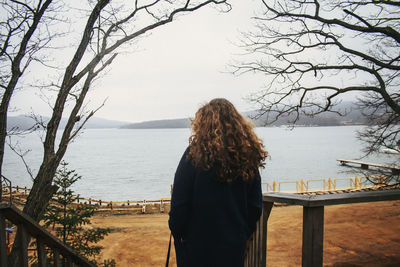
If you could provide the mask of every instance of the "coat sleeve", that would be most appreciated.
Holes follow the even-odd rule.
[[[185,230],[190,219],[191,210],[192,206],[193,184],[195,175],[195,168],[187,158],[188,153],[189,149],[186,150],[182,157],[178,166],[175,174],[172,192],[171,201],[171,208],[169,214],[169,227],[173,236],[175,240],[181,240],[184,236]]]
[[[248,216],[247,220],[249,231],[250,229],[249,237],[254,232],[256,228],[256,224],[260,217],[261,216],[263,204],[262,199],[261,178],[259,173],[257,170],[257,176],[252,182],[249,187],[248,198]]]

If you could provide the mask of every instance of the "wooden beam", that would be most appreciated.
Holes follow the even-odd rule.
[[[318,267],[323,266],[323,245],[324,223],[324,206],[328,205],[347,204],[367,202],[386,201],[400,200],[400,189],[391,189],[389,190],[381,190],[366,192],[355,192],[339,194],[325,195],[308,195],[281,193],[264,193],[263,195],[264,209],[270,209],[264,213],[268,215],[264,220],[268,220],[269,212],[272,207],[273,202],[299,205],[303,205],[303,230],[302,267]],[[262,244],[267,243],[267,221],[263,226],[265,240]],[[265,254],[265,260],[262,266],[266,266],[266,254],[267,250],[263,248],[262,250]]]
[[[21,267],[29,267],[28,264],[28,241],[27,243],[28,237],[27,230],[23,224],[21,223],[22,224],[18,224],[18,230],[19,234],[17,234],[17,236],[18,240],[16,241],[20,244],[18,246],[20,250],[20,261]]]
[[[61,263],[59,250],[58,249],[54,249],[53,251],[54,255],[54,266],[57,267],[61,267]]]
[[[303,207],[303,235],[302,258],[302,267],[323,267],[323,245],[324,223],[324,206],[321,207]]]
[[[337,159],[342,165],[345,165],[349,163],[351,164],[355,164],[360,165],[362,169],[367,169],[370,167],[368,166],[374,167],[386,169],[390,169],[393,171],[400,171],[400,167],[391,165],[380,164],[376,163],[371,163],[355,160]]]
[[[369,167],[369,165],[367,164],[361,164],[361,169],[368,169]]]
[[[400,200],[400,189],[393,189],[389,190],[381,190],[365,192],[354,192],[339,194],[309,195],[294,194],[284,193],[263,193],[263,202],[273,202],[282,203],[305,206],[306,207],[315,207],[328,205],[349,204],[353,203],[372,202],[383,201]]]
[[[262,218],[261,216],[262,228],[262,232],[261,230],[262,238],[261,245],[262,257],[260,266],[263,267],[267,266],[267,260],[266,256],[267,250],[267,244],[268,220],[274,203],[272,202],[264,202],[263,211]]]
[[[40,267],[45,267],[47,266],[46,261],[46,257],[45,246],[43,242],[40,237],[36,239],[37,250],[38,258],[38,263]]]
[[[71,258],[69,257],[64,257],[65,265],[67,267],[73,267],[73,262]]]

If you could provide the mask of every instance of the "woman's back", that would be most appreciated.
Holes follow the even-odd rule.
[[[169,226],[174,237],[178,266],[188,267],[199,266],[203,267],[216,266],[242,267],[244,263],[244,256],[247,240],[255,229],[256,221],[260,218],[262,207],[261,180],[258,169],[264,166],[263,162],[268,153],[263,148],[262,143],[254,133],[251,125],[241,116],[230,102],[224,99],[214,99],[199,109],[192,123],[193,134],[190,139],[189,146],[182,157],[175,174],[171,203]]]
[[[261,192],[261,182],[259,178],[249,182],[238,179],[230,183],[219,181],[214,170],[207,171],[196,169],[190,161],[186,159],[187,151],[183,156],[176,173],[170,215],[170,227],[173,234],[178,241],[177,254],[180,249],[183,255],[180,259],[181,266],[243,266],[244,254],[247,239],[254,230],[256,221],[260,216],[262,207]],[[188,207],[184,212],[180,211],[184,202]],[[184,226],[179,229],[179,225]]]

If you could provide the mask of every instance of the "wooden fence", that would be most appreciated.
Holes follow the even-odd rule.
[[[263,188],[263,192],[310,193],[321,193],[332,192],[342,190],[355,190],[372,188],[376,188],[385,183],[386,183],[385,176],[377,176],[373,177],[357,177],[339,178],[317,179],[311,179],[307,180],[303,179],[296,181],[266,182],[262,183]],[[99,212],[114,211],[126,211],[138,213],[144,213],[167,212],[170,205],[170,197],[167,197],[155,200],[145,200],[133,201],[129,200],[125,201],[107,201],[90,198],[78,197],[74,205],[84,204],[95,205],[98,209]],[[12,186],[12,198],[23,205],[26,201],[26,197],[29,193],[30,189],[26,187],[16,186]],[[7,188],[9,187],[3,187],[3,197],[11,196]],[[370,179],[374,179],[373,183]]]
[[[323,192],[337,191],[340,190],[354,190],[372,188],[378,188],[383,184],[387,183],[385,176],[363,177],[359,177],[355,177],[339,178],[317,179],[313,179],[307,180],[302,179],[298,181],[293,181],[269,182],[263,183],[263,192],[275,192],[298,193]]]
[[[97,207],[97,211],[101,212],[104,211],[127,211],[141,213],[167,212],[169,208],[170,202],[170,197],[161,198],[156,200],[124,201],[109,201],[99,200],[92,198],[85,198],[77,196],[76,202],[73,203],[73,205],[78,205],[83,204],[94,205]],[[19,204],[25,204],[26,198],[30,191],[30,188],[18,186],[11,186],[11,193],[9,187],[3,186],[3,197],[12,197],[13,201]]]

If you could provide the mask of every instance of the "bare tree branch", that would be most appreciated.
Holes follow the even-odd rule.
[[[288,117],[291,123],[295,123],[303,116],[314,116],[326,111],[343,113],[334,106],[341,102],[341,97],[351,92],[358,93],[359,99],[358,108],[370,123],[364,132],[359,133],[359,138],[365,142],[365,153],[376,153],[383,147],[392,147],[400,138],[400,99],[399,95],[400,75],[400,1],[379,1],[375,0],[355,1],[317,1],[301,0],[285,1],[281,0],[271,1],[262,1],[264,9],[254,18],[255,30],[243,34],[241,45],[247,53],[247,58],[232,66],[232,73],[239,74],[250,72],[261,73],[267,77],[266,87],[261,91],[250,96],[250,100],[259,106],[260,112],[259,117],[266,118],[268,123],[272,123],[283,117]]]
[[[142,1],[136,0],[132,3],[124,1],[99,0],[97,1],[88,1],[88,7],[85,25],[81,30],[80,41],[76,46],[72,58],[62,71],[60,80],[48,82],[49,86],[42,87],[42,89],[49,88],[56,91],[57,95],[52,105],[52,115],[45,129],[45,136],[43,144],[44,150],[43,160],[35,177],[31,190],[24,208],[24,212],[36,221],[40,219],[50,199],[55,192],[52,184],[55,173],[69,145],[86,123],[104,103],[88,114],[84,119],[80,117],[85,106],[85,100],[94,80],[110,66],[123,46],[131,43],[152,30],[172,22],[176,16],[191,13],[207,6],[226,6],[225,11],[229,11],[230,7],[226,0],[190,0],[182,1],[160,0]],[[16,53],[7,50],[7,34],[0,38],[3,56],[0,60],[0,82],[11,80],[13,90],[7,91],[8,85],[0,84],[5,90],[1,99],[6,102],[0,108],[0,125],[6,129],[5,123],[9,101],[14,89],[27,66],[21,63],[23,57],[28,64],[37,59],[32,55],[35,51],[33,46],[24,45],[40,24],[40,19],[46,11],[46,8],[52,4],[52,0],[37,0],[42,5],[30,8],[36,13],[26,12],[27,16],[21,18],[30,21],[32,30],[21,30],[22,35],[26,34],[28,37],[21,38],[21,53]],[[15,267],[19,265],[17,241],[8,259],[8,266]],[[7,59],[13,59],[11,64],[12,74],[2,73],[1,63]],[[6,5],[11,8],[9,12],[16,11],[9,3],[16,5],[29,3],[19,0],[0,0],[2,4]],[[61,134],[61,140],[56,138],[59,131],[61,119],[64,115],[67,121],[66,125]],[[0,29],[12,29],[6,25],[2,26],[0,23]],[[46,43],[41,42],[37,49],[42,49]],[[67,103],[72,104],[70,109],[66,109]],[[73,130],[78,121],[82,122]],[[25,21],[20,25],[26,25]],[[0,153],[3,156],[3,149]],[[49,96],[48,101],[52,101]]]

